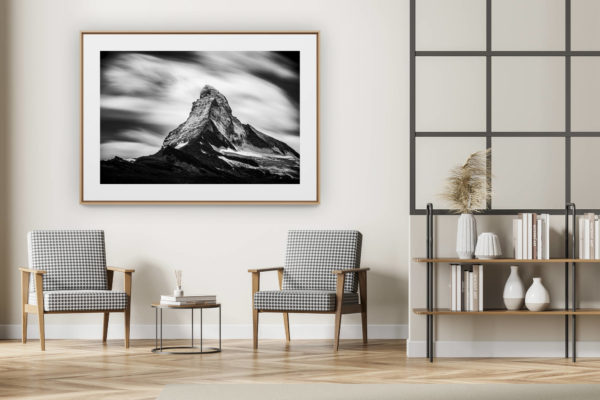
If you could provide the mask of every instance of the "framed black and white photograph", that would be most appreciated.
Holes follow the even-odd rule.
[[[318,32],[277,32],[157,33],[83,32],[81,36],[81,102],[81,203],[318,203]]]

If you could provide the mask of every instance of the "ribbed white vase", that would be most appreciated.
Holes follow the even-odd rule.
[[[526,293],[525,300],[526,307],[531,311],[542,311],[548,308],[550,301],[550,297],[548,292],[541,282],[541,277],[533,277],[533,283]]]
[[[476,220],[472,214],[461,214],[458,220],[456,247],[457,253],[460,259],[471,259],[474,255],[477,237]]]
[[[503,294],[504,304],[508,310],[517,310],[521,309],[525,295],[525,291],[524,286],[518,275],[518,266],[511,266],[511,271],[510,275],[505,284]]]

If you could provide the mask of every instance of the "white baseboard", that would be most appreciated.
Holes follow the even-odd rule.
[[[564,357],[564,341],[450,341],[436,341],[434,345],[434,353],[435,357],[453,357],[457,358],[470,357],[555,357]],[[596,341],[577,342],[577,357],[600,357],[600,342]],[[409,340],[407,343],[407,357],[426,357],[426,341],[413,341]],[[571,348],[569,344],[569,352],[571,352]]]
[[[98,324],[74,325],[67,325],[45,324],[46,339],[97,339],[102,337],[102,325]],[[333,324],[305,325],[297,325],[291,324],[290,329],[292,339],[333,339]],[[368,325],[368,337],[374,339],[406,339],[408,332],[408,326],[404,324],[397,324],[393,325]],[[222,339],[252,339],[252,326],[248,324],[223,324],[222,329]],[[189,338],[191,334],[190,325],[182,324],[164,324],[163,329],[163,338],[168,339]],[[263,339],[283,339],[285,336],[282,324],[259,324],[259,337]],[[155,324],[146,325],[131,325],[131,339],[155,339]],[[0,325],[0,339],[21,339],[21,326],[17,324]],[[341,325],[341,339],[362,339],[361,325]],[[109,325],[108,339],[122,339],[124,336],[122,320]],[[203,329],[203,337],[209,339],[218,338],[218,324],[204,324]],[[30,322],[28,328],[28,338],[39,339],[38,324]],[[195,324],[194,336],[198,338],[200,333],[199,326]]]

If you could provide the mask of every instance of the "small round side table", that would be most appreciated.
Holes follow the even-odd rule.
[[[154,303],[151,305],[155,310],[155,347],[151,352],[162,354],[199,354],[216,353],[221,352],[221,306],[219,303],[213,304],[205,304],[201,303],[189,305],[165,305],[158,303]],[[191,311],[191,346],[163,346],[163,309],[175,309],[179,310],[183,309]],[[203,309],[218,308],[219,314],[219,347],[203,347]],[[194,325],[194,309],[200,309],[200,337],[199,346],[194,346],[194,335],[193,331]],[[188,351],[169,351],[178,349]],[[160,324],[159,321],[159,314],[160,316]],[[160,329],[160,338],[159,336]]]

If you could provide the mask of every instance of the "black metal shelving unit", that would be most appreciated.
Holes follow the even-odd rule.
[[[564,342],[565,358],[569,358],[569,344],[571,344],[571,353],[572,361],[576,362],[576,320],[577,315],[600,315],[600,309],[577,309],[577,290],[576,283],[577,263],[600,263],[600,260],[581,260],[576,258],[576,249],[575,245],[577,241],[576,220],[577,210],[575,204],[571,203],[566,204],[564,212],[565,218],[565,257],[561,259],[539,260],[520,260],[510,259],[482,260],[477,259],[467,260],[462,260],[435,258],[434,254],[434,229],[433,218],[434,214],[433,205],[429,202],[426,209],[426,228],[427,258],[415,258],[414,261],[427,264],[426,301],[426,309],[414,309],[415,314],[426,315],[427,330],[426,339],[426,355],[431,363],[434,358],[434,331],[435,315],[439,314],[448,315],[483,315],[487,314],[498,315],[564,315],[565,322]],[[524,310],[513,312],[506,312],[499,310],[485,310],[478,312],[439,310],[435,308],[434,291],[434,264],[459,261],[463,264],[483,264],[491,262],[495,264],[510,263],[537,263],[541,264],[556,263],[564,263],[564,277],[565,301],[564,310],[555,310],[539,312],[532,312]],[[569,217],[571,217],[571,229],[569,229]],[[569,322],[571,329],[571,339],[569,333]],[[571,299],[569,302],[569,282]]]

